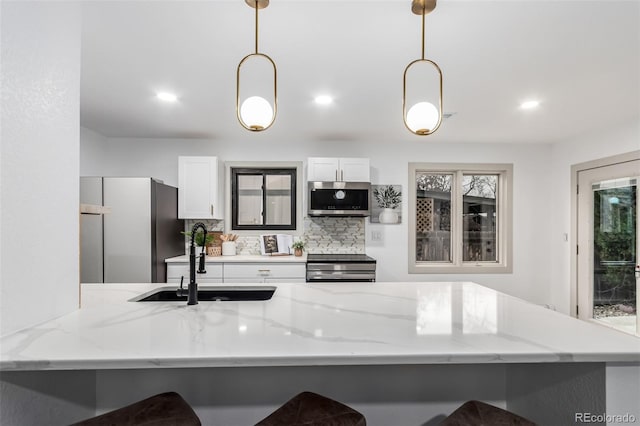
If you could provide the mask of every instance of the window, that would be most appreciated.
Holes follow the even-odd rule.
[[[409,273],[512,273],[511,252],[511,218],[512,212],[511,195],[513,166],[509,164],[459,164],[409,163]]]
[[[296,202],[297,168],[269,168],[231,167],[231,174],[232,230],[296,230]]]

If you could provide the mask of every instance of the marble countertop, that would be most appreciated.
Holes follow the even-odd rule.
[[[302,256],[286,255],[277,255],[273,256],[265,255],[244,255],[240,254],[231,256],[205,256],[205,262],[210,263],[272,263],[306,263],[307,256],[304,252]],[[165,263],[189,263],[189,255],[183,255],[165,259]]]
[[[0,369],[5,370],[40,370],[254,366],[485,363],[571,362],[640,362],[640,339],[602,326],[578,320],[473,283],[377,283],[274,284],[277,288],[272,300],[257,302],[204,302],[190,307],[183,302],[128,302],[132,297],[167,284],[82,284],[83,308],[52,321],[3,337],[0,341]]]

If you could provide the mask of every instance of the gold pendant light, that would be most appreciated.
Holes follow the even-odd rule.
[[[405,126],[413,133],[417,135],[424,136],[432,134],[439,128],[443,118],[442,107],[442,72],[439,66],[433,61],[425,58],[425,16],[436,8],[436,0],[412,0],[412,13],[422,16],[422,54],[421,59],[414,60],[405,68],[403,80],[403,118]],[[407,110],[407,74],[411,67],[418,64],[427,65],[434,69],[437,73],[439,84],[439,92],[438,107],[429,101],[421,100],[414,104]]]
[[[255,52],[244,57],[240,62],[237,68],[236,114],[239,121],[244,128],[251,131],[262,131],[267,129],[272,125],[275,120],[277,109],[277,70],[274,61],[267,55],[258,52],[258,10],[265,8],[269,5],[269,0],[244,0],[248,5],[255,9]],[[248,97],[240,104],[240,79],[241,68],[246,61],[258,58],[267,59],[273,68],[273,105],[263,97],[259,96],[252,96]]]

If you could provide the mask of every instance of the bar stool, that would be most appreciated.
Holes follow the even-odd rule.
[[[159,394],[116,410],[76,423],[70,426],[201,426],[201,422],[189,404],[176,392],[168,392]]]
[[[288,401],[270,415],[259,422],[254,426],[366,426],[366,421],[364,416],[357,411],[339,402],[323,396],[310,392],[302,392]]]
[[[503,409],[478,401],[468,401],[458,408],[441,422],[439,426],[536,426],[536,424],[522,417]]]

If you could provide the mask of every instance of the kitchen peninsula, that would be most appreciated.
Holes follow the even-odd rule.
[[[193,307],[181,302],[129,302],[132,298],[165,284],[83,284],[83,308],[52,321],[1,338],[0,365],[4,374],[23,389],[28,388],[52,373],[58,379],[80,373],[96,390],[94,409],[99,413],[165,390],[179,391],[194,407],[205,424],[249,425],[299,391],[312,390],[337,398],[363,412],[371,425],[420,424],[449,412],[466,399],[480,399],[501,405],[543,424],[572,424],[575,411],[632,414],[639,418],[638,407],[609,397],[638,398],[640,391],[633,386],[640,374],[640,339],[593,324],[577,320],[473,283],[403,283],[278,284],[272,300],[257,302],[203,302]],[[63,382],[56,390],[61,398],[74,399]]]

